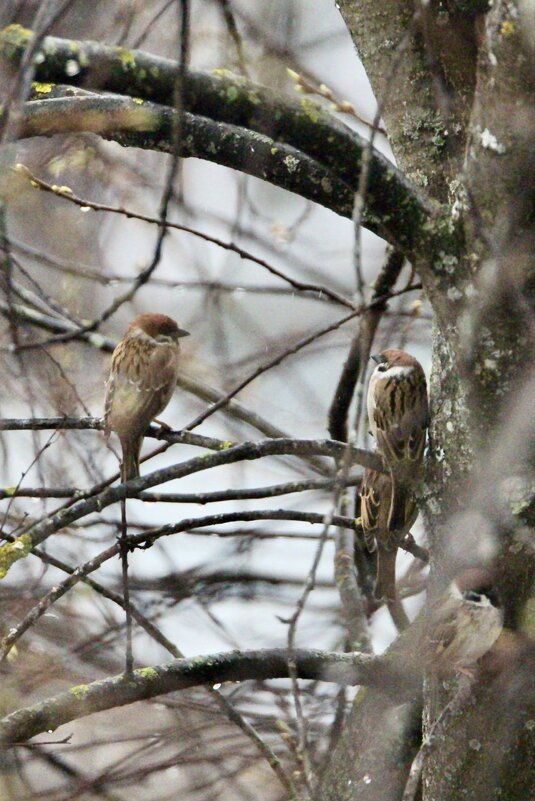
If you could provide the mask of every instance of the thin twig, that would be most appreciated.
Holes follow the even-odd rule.
[[[247,424],[268,437],[277,438],[287,438],[287,433],[241,403],[233,400],[226,407],[226,412],[231,416]],[[218,401],[222,396],[221,392],[196,377],[180,372],[178,376],[178,387],[206,401],[213,403]],[[71,324],[61,322],[55,319],[16,304],[13,304],[13,311],[23,320],[48,330],[65,332],[73,330]],[[78,339],[104,352],[111,353],[116,345],[116,341],[99,333],[90,332],[76,335],[74,339]],[[315,472],[325,475],[329,472],[325,465],[319,460],[313,458],[308,460],[308,464]],[[0,312],[8,315],[8,306],[0,300]],[[23,343],[20,348],[26,348]]]
[[[289,792],[292,799],[296,794],[292,779],[288,777],[276,755],[255,729],[232,705],[218,690],[208,686],[208,693],[214,698],[228,718],[238,726],[251,740],[255,746],[266,759],[278,777],[281,783]],[[144,615],[136,608],[134,604],[130,603],[130,611],[132,616],[148,635],[162,646],[176,659],[184,658],[184,654]],[[124,600],[120,595],[109,590],[92,579],[85,576],[81,580],[102,596],[125,609]],[[76,569],[40,549],[35,549],[34,553],[44,562],[72,575]],[[8,642],[2,641],[1,646],[11,648],[15,642]]]
[[[118,540],[120,553],[123,594],[125,617],[126,640],[125,651],[125,676],[132,676],[134,666],[133,649],[132,614],[130,599],[130,587],[128,567],[128,542],[127,544],[128,530],[126,512],[126,499],[122,499],[120,503],[121,513],[121,526]]]
[[[229,391],[222,398],[199,415],[190,423],[184,429],[190,431],[197,427],[202,422],[223,406],[256,378],[281,363],[289,356],[294,354],[326,334],[338,329],[341,326],[358,315],[360,311],[355,311],[337,321],[319,329],[302,339],[293,346],[254,370],[245,378]]]
[[[202,505],[226,501],[257,499],[275,497],[282,495],[307,491],[319,491],[333,489],[338,479],[309,479],[311,480],[295,481],[255,488],[231,489],[201,493],[167,493],[145,492],[140,493],[138,498],[144,502],[173,503],[189,503]],[[51,498],[90,497],[91,489],[83,490],[76,487],[66,487],[46,488],[42,487],[17,489],[11,488],[0,489],[0,499],[8,498],[15,494],[19,497],[44,498]],[[361,476],[349,476],[346,482],[346,486],[355,486],[361,483]]]
[[[298,736],[298,754],[303,766],[303,777],[308,791],[312,794],[314,778],[308,752],[307,737],[307,727],[301,701],[298,679],[295,642],[298,623],[305,606],[307,600],[315,585],[317,569],[329,534],[329,530],[334,521],[334,515],[332,510],[323,520],[323,530],[316,549],[313,561],[306,579],[301,595],[298,600],[294,612],[287,622],[289,623],[287,638],[288,654],[288,669],[291,681],[296,717]]]
[[[145,28],[143,32],[132,44],[132,48],[135,49],[139,48],[146,39],[152,29],[165,13],[171,8],[175,1],[176,0],[167,0],[162,7],[154,16]]]
[[[223,451],[205,454],[155,471],[96,493],[87,499],[79,500],[68,508],[53,513],[37,523],[29,525],[25,532],[33,546],[39,544],[51,534],[89,514],[96,511],[100,512],[106,507],[127,497],[136,497],[140,491],[156,486],[162,483],[226,464],[278,455],[293,456],[328,455],[335,458],[344,447],[341,443],[336,443],[329,440],[278,440],[274,439],[255,442],[248,442],[233,446]],[[382,458],[375,453],[352,448],[351,457],[355,463],[381,471],[385,470]]]
[[[246,64],[242,41],[236,23],[230,0],[217,0],[221,8],[225,23],[229,34],[235,46],[239,67],[241,72],[245,77],[249,77],[248,70]]]
[[[168,228],[188,233],[236,254],[242,259],[254,262],[265,269],[271,274],[283,280],[296,290],[310,292],[327,297],[339,304],[351,309],[356,308],[351,300],[324,285],[300,281],[286,274],[263,259],[238,246],[231,242],[226,242],[215,237],[182,224],[166,221],[164,225]],[[113,213],[159,226],[163,225],[162,221],[154,217],[136,212],[130,209],[99,203],[77,196],[69,187],[50,184],[32,174],[26,166],[19,163],[14,169],[19,173],[27,177],[31,184],[43,191],[51,193],[72,203],[81,208],[89,208],[95,211]],[[54,341],[65,341],[58,339]]]
[[[130,534],[127,539],[127,546],[131,548],[152,546],[157,539],[198,528],[237,522],[252,522],[260,520],[290,520],[315,524],[324,524],[320,544],[322,548],[327,538],[328,528],[325,522],[325,515],[314,513],[289,510],[252,510],[245,512],[236,512],[216,514],[198,518],[189,518],[151,530],[142,531],[137,534]],[[2,641],[2,648],[0,652],[0,661],[6,657],[9,651],[20,636],[60,598],[86,576],[94,571],[107,561],[120,554],[121,544],[118,541],[80,566],[65,580],[52,588],[29,612],[18,626],[12,628]],[[305,589],[298,603],[297,621],[308,596],[314,585],[315,569],[321,555],[318,548],[313,565],[306,582]],[[332,514],[329,524],[354,529],[355,520]],[[426,558],[427,554],[418,546],[402,543],[400,547],[405,548],[415,555]],[[17,538],[5,537],[12,541]],[[295,623],[293,627],[295,634]]]

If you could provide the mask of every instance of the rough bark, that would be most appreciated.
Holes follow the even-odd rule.
[[[432,420],[426,478],[421,494],[431,545],[433,575],[444,578],[466,563],[493,559],[506,608],[507,633],[466,707],[451,720],[439,747],[432,749],[424,772],[423,801],[502,799],[523,801],[535,795],[534,650],[516,630],[535,573],[533,491],[530,484],[535,440],[532,406],[535,378],[533,370],[534,206],[533,34],[527,28],[527,3],[495,0],[485,19],[480,3],[457,0],[445,5],[453,45],[445,48],[436,35],[444,9],[436,2],[416,18],[410,0],[342,0],[341,9],[378,98],[387,90],[383,115],[396,159],[408,178],[444,202],[451,190],[451,207],[441,210],[441,217],[424,219],[446,250],[413,247],[414,260],[436,316],[431,389]],[[357,698],[317,794],[320,801],[393,801],[400,798],[410,765],[420,742],[419,698],[400,706],[380,689],[367,688]],[[198,82],[201,106],[212,90],[238,118],[208,120],[206,142],[218,130],[246,137],[241,142],[258,141],[270,165],[266,177],[277,182],[277,168],[268,154],[279,139],[266,140],[265,115],[254,113],[259,95],[225,75],[218,84]],[[276,129],[283,146],[293,147],[311,134],[302,174],[308,179],[318,167],[337,175],[346,203],[336,210],[348,214],[355,173],[349,181],[340,148],[321,148],[322,135],[339,129],[302,106],[289,127]],[[139,56],[116,51],[112,56],[122,62],[123,90],[139,93],[148,87]],[[405,39],[407,44],[394,84],[390,85],[392,51]],[[412,651],[416,634],[413,627],[394,644],[393,652]],[[393,231],[392,221],[379,216],[393,207],[376,202],[377,231]],[[125,134],[124,143],[155,147],[145,131]],[[424,732],[432,723],[431,694],[425,692]],[[397,189],[406,187],[398,173],[384,173],[383,191],[391,179]],[[418,194],[407,192],[399,212],[407,210],[406,197],[421,211]],[[462,59],[456,45],[467,36],[471,47]],[[465,173],[460,170],[465,144],[468,148]],[[461,219],[463,251],[455,232]],[[461,80],[464,67],[469,72],[466,87]],[[441,703],[452,697],[446,687]],[[367,199],[373,213],[374,192]]]
[[[460,36],[458,26],[444,18],[445,11],[431,7],[424,18],[412,0],[341,0],[339,6],[376,96],[384,105],[383,114],[390,143],[400,166],[415,184],[423,187],[437,198],[446,199],[448,195],[448,182],[457,169],[466,138],[465,121],[470,107],[469,100],[473,79],[474,49],[468,33]],[[406,50],[393,72],[391,66],[397,50],[406,44]],[[458,84],[458,71],[462,71],[462,96],[452,91],[452,83]]]
[[[507,626],[516,628],[534,576],[533,491],[532,481],[534,428],[529,408],[535,385],[532,371],[534,251],[533,199],[534,171],[533,55],[523,26],[522,5],[495,2],[482,35],[470,122],[465,116],[463,138],[469,145],[466,174],[450,172],[452,165],[435,158],[428,140],[420,134],[415,141],[403,134],[406,114],[414,112],[427,118],[434,107],[429,74],[415,38],[396,90],[387,99],[383,115],[396,159],[412,175],[433,172],[432,186],[439,196],[445,183],[454,176],[457,196],[451,212],[462,217],[466,246],[458,258],[442,264],[442,276],[435,267],[436,294],[442,293],[447,309],[436,315],[431,386],[431,425],[426,480],[421,493],[430,544],[433,575],[447,577],[464,564],[495,557],[499,588],[505,601]],[[425,769],[423,801],[493,798],[524,799],[534,796],[534,736],[531,679],[535,662],[532,648],[517,634],[508,633],[494,676],[479,683],[468,707],[452,719],[440,747],[432,750]],[[380,751],[380,730],[385,727],[384,699],[370,687],[356,702],[324,780],[320,799],[391,801],[401,797],[408,766],[402,759],[397,764],[397,775],[378,787],[363,786],[362,777],[380,753],[382,766],[392,753],[387,726],[387,755]],[[372,3],[347,0],[340,5],[376,93],[381,91],[388,68],[385,42],[399,42],[410,24],[413,3]],[[437,710],[432,708],[436,687],[425,694],[424,730],[428,731]],[[441,706],[451,698],[451,690],[439,693]],[[360,741],[356,734],[365,728],[367,736]]]

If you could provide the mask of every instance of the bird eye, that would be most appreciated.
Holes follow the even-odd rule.
[[[384,372],[388,369],[388,364],[384,363],[382,363],[377,366],[377,371]]]
[[[474,590],[469,590],[464,593],[464,595],[465,599],[476,603],[480,603],[482,599],[482,594]]]

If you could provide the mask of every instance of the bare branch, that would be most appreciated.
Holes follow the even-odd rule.
[[[182,136],[190,141],[184,143],[182,154],[205,158],[254,174],[351,217],[364,143],[360,136],[306,98],[300,103],[222,71],[215,74],[191,73],[187,76]],[[72,62],[74,46],[78,55],[80,69],[72,82],[144,99],[141,105],[125,98],[97,97],[76,97],[38,101],[26,106],[26,136],[76,130],[92,130],[102,136],[111,136],[126,144],[168,150],[168,131],[172,130],[169,105],[177,64],[139,51],[129,51],[129,69],[124,68],[124,51],[97,43],[77,42],[48,37],[43,44],[43,63],[38,65],[37,77],[44,81],[65,81],[67,62]],[[420,195],[386,159],[374,150],[370,170],[365,224],[408,254],[418,251],[429,262],[430,250],[449,250],[455,243],[453,232],[442,225],[429,225],[431,218],[440,210]],[[8,26],[0,36],[0,53],[16,62],[30,33],[17,26]],[[96,127],[94,113],[102,112]]]
[[[172,503],[193,503],[203,505],[216,502],[275,497],[287,494],[316,490],[321,491],[333,489],[341,479],[311,479],[255,488],[231,489],[201,493],[167,493],[145,492],[140,493],[138,497],[145,502]],[[91,490],[82,490],[76,487],[60,487],[52,488],[37,487],[33,488],[17,488],[16,497],[49,498],[69,498],[74,496],[87,497],[91,494]],[[358,486],[361,481],[361,476],[349,476],[345,482],[345,486]],[[11,497],[15,494],[14,488],[9,488],[0,489],[0,499]]]
[[[127,497],[136,497],[140,491],[165,482],[224,464],[276,455],[308,456],[313,455],[334,456],[347,446],[330,440],[318,440],[274,439],[236,445],[218,453],[206,454],[196,458],[158,470],[115,487],[107,489],[87,499],[81,500],[23,531],[19,542],[23,543],[25,552],[46,539],[50,535],[86,515],[104,508]],[[381,456],[356,448],[351,451],[353,459],[364,466],[370,466],[380,471],[384,469]],[[3,549],[14,550],[9,544],[0,549],[0,557]],[[10,564],[4,564],[2,569],[9,569]]]
[[[184,225],[166,220],[165,225],[167,229],[172,229],[188,233],[214,244],[224,249],[235,253],[242,259],[252,261],[283,280],[295,289],[305,292],[310,292],[329,298],[337,303],[352,309],[356,308],[351,300],[324,285],[300,281],[287,275],[272,265],[264,259],[257,257],[248,251],[232,243],[226,242],[210,235]],[[164,224],[156,218],[127,209],[94,202],[84,198],[79,197],[71,191],[69,187],[53,185],[46,182],[32,174],[24,165],[19,163],[15,169],[19,173],[27,176],[31,184],[40,189],[51,193],[73,203],[81,208],[87,208],[97,211],[108,212],[122,215],[130,219],[134,219],[160,226]]]
[[[221,123],[248,128],[255,132],[283,142],[309,155],[356,189],[354,168],[359,162],[363,140],[354,132],[319,106],[309,101],[296,101],[234,75],[226,70],[217,70],[212,73],[191,73],[187,76],[184,110],[200,117],[208,117]],[[47,36],[42,47],[43,60],[36,66],[36,79],[60,84],[70,72],[66,68],[75,51],[80,69],[70,82],[76,85],[128,95],[169,106],[178,67],[175,62],[140,51],[128,51],[93,42],[68,40]],[[400,191],[405,195],[410,187],[385,158],[374,152],[374,179],[381,182],[388,177],[389,186],[384,186],[383,201],[397,206],[397,213],[403,215]],[[31,33],[20,26],[9,26],[0,34],[0,53],[15,63]],[[410,201],[418,206],[428,212],[423,198],[416,195]],[[129,59],[129,69],[124,68],[125,57]]]
[[[132,677],[126,678],[122,675],[80,686],[26,708],[20,709],[0,721],[0,742],[4,747],[20,743],[40,733],[53,730],[66,723],[87,715],[187,688],[229,681],[262,680],[288,677],[287,653],[285,649],[267,649],[259,651],[238,651],[176,660],[156,666],[135,670]],[[362,654],[344,654],[296,648],[295,655],[298,676],[302,679],[317,679],[344,685],[366,684],[382,687],[394,693],[404,690],[417,688],[418,682],[395,667],[391,660]]]

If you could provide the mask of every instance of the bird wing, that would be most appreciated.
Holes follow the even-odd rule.
[[[430,663],[439,662],[443,654],[453,642],[458,631],[460,606],[456,600],[442,597],[435,604],[430,611],[427,629],[427,633],[425,647],[425,654],[426,660]]]
[[[417,462],[421,461],[425,444],[426,430],[429,420],[427,396],[425,392],[418,391],[412,394],[407,392],[406,378],[404,382],[394,379],[389,380],[390,387],[385,386],[385,391],[376,396],[376,404],[374,414],[375,431],[378,447],[390,464],[402,461]],[[411,397],[416,399],[414,403],[410,403]],[[394,418],[396,423],[391,423]]]
[[[136,419],[139,423],[140,433],[144,431],[151,420],[163,410],[169,401],[175,387],[177,372],[177,358],[175,349],[165,346],[151,346],[138,358],[128,361],[119,354],[112,359],[112,368],[110,380],[108,384],[105,403],[105,418],[107,422],[115,411],[120,409],[122,418],[130,417],[130,427]]]
[[[165,346],[158,346],[153,348],[150,356],[149,367],[139,378],[135,385],[144,398],[139,414],[145,420],[151,420],[164,410],[167,405],[175,389],[177,374],[177,355],[175,349]]]
[[[402,426],[398,425],[392,426],[386,430],[377,425],[376,434],[377,444],[380,451],[385,457],[387,461],[390,465],[400,462],[411,462],[418,463],[422,460],[425,443],[425,439],[426,433],[425,428],[419,428],[411,427],[410,431],[405,430]]]
[[[177,369],[177,354],[175,348],[164,345],[158,345],[152,349],[150,357],[149,368],[139,380],[140,389],[157,392],[168,386],[176,381]]]
[[[360,496],[361,500],[361,504],[360,508],[361,512],[362,526],[368,551],[373,552],[376,547],[373,531],[377,528],[379,520],[380,502],[379,493],[375,490],[373,481],[369,480],[363,479]]]
[[[404,497],[403,507],[400,511],[400,518],[403,523],[401,531],[390,530],[388,525],[392,496],[392,480],[390,475],[367,469],[364,476],[360,492],[361,500],[361,512],[362,526],[368,549],[374,551],[376,540],[382,547],[388,550],[399,546],[400,539],[410,528],[418,516],[418,509],[412,495],[407,493]]]

